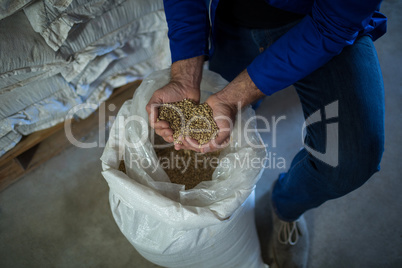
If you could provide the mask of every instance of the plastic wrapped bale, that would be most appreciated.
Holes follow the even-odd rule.
[[[219,164],[213,173],[211,181],[204,181],[188,191],[183,185],[171,183],[167,175],[160,165],[151,141],[152,132],[148,124],[148,117],[145,107],[155,90],[168,83],[170,76],[170,70],[155,72],[144,80],[134,95],[133,99],[128,101],[122,106],[110,132],[110,136],[101,159],[103,169],[102,173],[110,188],[109,200],[113,216],[120,230],[142,256],[151,262],[166,267],[246,267],[269,267],[262,262],[254,218],[254,190],[263,170],[263,161],[267,155],[260,136],[257,131],[254,111],[250,107],[243,109],[237,117],[231,136],[231,143],[219,155]],[[222,89],[227,83],[221,76],[205,69],[201,85],[201,102],[205,101],[208,96]],[[120,160],[126,161],[125,172],[119,171]],[[257,160],[261,160],[261,165],[256,165]]]

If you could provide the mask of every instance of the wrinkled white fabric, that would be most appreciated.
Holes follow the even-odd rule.
[[[64,44],[60,47],[60,51],[66,55],[71,55],[78,52],[84,52],[88,46],[103,44],[103,42],[108,41],[108,44],[118,43],[123,44],[127,39],[127,37],[137,34],[165,29],[167,30],[165,15],[163,11],[163,2],[159,0],[155,1],[141,0],[127,0],[101,15],[80,26],[77,30],[71,31]]]
[[[0,20],[1,20],[13,14],[18,11],[31,2],[35,1],[33,0],[0,0]]]
[[[17,69],[15,75],[13,71],[7,73],[7,75],[1,76],[0,74],[0,94],[3,92],[10,91],[18,87],[26,86],[26,85],[35,81],[45,79],[55,75],[61,72],[63,66],[57,65],[49,66],[43,68],[39,68],[35,69],[31,68],[27,68],[22,71]]]
[[[24,12],[30,16],[30,22],[22,10],[0,21],[0,57],[2,61],[0,68],[0,139],[4,137],[0,147],[0,151],[5,152],[13,147],[23,135],[52,126],[63,121],[70,108],[81,103],[89,103],[98,105],[109,97],[115,88],[144,77],[153,71],[168,67],[170,63],[170,55],[167,34],[167,28],[162,1],[126,0],[107,1],[103,0],[45,0],[26,7]],[[66,16],[75,21],[74,31],[68,30],[62,49],[65,56],[59,51],[55,51],[48,46],[49,41],[43,34],[42,27],[48,24],[48,18],[52,19],[53,24],[47,28],[51,33],[48,38],[57,38],[62,32],[56,23],[67,24]],[[85,119],[95,110],[84,109],[74,115]],[[48,17],[41,17],[45,5],[48,13]],[[32,30],[31,24],[43,35]]]
[[[23,110],[23,114],[30,120],[25,120],[15,126],[15,129],[20,133],[24,135],[30,134],[33,132],[51,127],[68,119],[72,119],[72,116],[66,117],[70,109],[77,105],[82,103],[80,99],[72,88],[68,89],[63,89],[55,93],[48,98],[41,101],[35,103]]]
[[[68,62],[59,53],[55,53],[46,43],[38,33],[34,32],[23,12],[21,11],[0,21],[0,57],[1,61],[0,68],[0,93],[3,87],[12,86],[15,81],[25,84],[24,81],[38,75],[40,75],[49,71],[55,73],[59,72]],[[22,74],[21,78],[14,77]]]
[[[148,33],[163,32],[167,33],[167,27],[163,10],[158,12],[153,12],[142,17],[128,22],[129,23],[120,25],[117,31],[108,24],[107,18],[101,17],[98,22],[94,20],[87,24],[77,38],[73,38],[71,42],[67,39],[66,46],[61,48],[64,53],[73,55],[72,62],[62,70],[62,74],[67,81],[71,81],[97,56],[104,55],[119,48],[124,46],[128,41],[136,40],[136,45],[135,49],[141,49],[148,46],[155,46],[155,42],[163,42],[163,45],[168,47],[168,42],[165,40],[160,40],[148,38],[144,38]],[[106,34],[100,34],[102,30]],[[113,15],[118,17],[118,14]],[[67,46],[71,47],[68,50]]]
[[[84,100],[87,99],[90,84],[94,83],[96,80],[105,81],[105,76],[111,76],[123,72],[130,74],[139,78],[148,75],[154,70],[163,69],[168,67],[170,62],[168,42],[166,31],[161,31],[157,32],[151,32],[135,36],[121,47],[115,49],[107,54],[98,56],[91,61],[71,82],[76,89],[78,95],[82,96]]]
[[[56,92],[61,90],[65,90],[67,91],[71,90],[69,85],[60,75],[56,75],[46,79],[35,81],[25,86],[16,88],[10,91],[2,92],[0,94],[0,119],[8,117],[24,109],[33,104],[45,99],[49,97]]]
[[[109,97],[115,88],[144,77],[154,70],[169,67],[170,61],[168,47],[164,45],[167,41],[166,32],[161,32],[157,33],[150,33],[151,36],[157,35],[160,42],[153,42],[156,46],[151,49],[137,49],[133,45],[136,41],[129,42],[122,48],[103,56],[108,60],[102,58],[92,63],[82,73],[75,85],[67,83],[62,76],[58,75],[39,81],[33,82],[24,87],[19,87],[2,95],[8,97],[0,100],[0,105],[3,104],[3,100],[12,100],[14,96],[20,99],[20,106],[16,106],[17,102],[12,101],[0,106],[0,110],[8,109],[9,116],[0,121],[0,137],[5,135],[14,128],[22,134],[27,135],[35,131],[50,127],[65,120],[68,110],[74,106],[85,102],[98,105]],[[83,109],[74,114],[83,119],[89,116],[95,110],[91,109]],[[99,75],[99,64],[102,60],[106,61],[103,72]],[[0,147],[4,152],[12,148],[16,142],[10,144],[7,148]],[[34,98],[39,96],[43,96],[43,99],[38,101]],[[25,108],[13,114],[12,112],[25,106]],[[121,57],[114,60],[109,60],[118,56]],[[23,94],[27,91],[33,95]],[[51,92],[60,89],[53,93]],[[164,42],[161,41],[165,38]]]
[[[6,152],[12,148],[21,140],[22,137],[23,136],[14,130],[11,130],[11,131],[0,137],[0,157],[6,153]]]
[[[60,12],[64,11],[67,7],[69,7],[73,0],[45,0],[45,3],[49,6],[53,7],[54,8],[58,8],[56,9]]]
[[[23,135],[27,135],[33,132],[53,126],[64,121],[69,110],[76,105],[81,103],[81,100],[76,93],[60,75],[41,81],[38,81],[29,85],[25,90],[36,92],[41,92],[44,85],[51,89],[56,89],[57,91],[47,96],[43,99],[31,103],[29,99],[23,100],[23,96],[29,98],[29,94],[22,93],[17,95],[18,100],[7,99],[10,105],[6,105],[5,100],[0,96],[0,110],[10,106],[14,108],[14,104],[30,103],[23,109],[7,117],[0,120],[0,156],[15,146],[19,141]],[[38,94],[34,94],[36,97]]]
[[[72,27],[77,24],[85,23],[91,19],[101,15],[105,12],[125,1],[126,0],[94,0],[90,1],[86,0],[75,0],[57,3],[57,1],[40,0],[23,9],[30,22],[34,30],[40,34],[51,48],[56,52],[66,39]]]
[[[127,11],[131,11],[133,19],[153,11],[163,8],[162,1],[135,0],[73,0],[64,8],[52,5],[49,1],[41,0],[25,8],[24,10],[31,24],[35,31],[41,34],[51,48],[56,52],[66,40],[69,34],[71,29],[79,24],[79,28],[86,23],[102,15],[112,9],[116,9],[119,5],[124,5],[126,1],[136,5],[135,9],[131,8]],[[115,16],[114,20],[118,22],[122,19]],[[80,29],[74,29],[74,31],[80,32]]]
[[[109,201],[114,218],[121,231],[142,256],[154,263],[166,267],[268,267],[261,261],[260,250],[254,220],[254,188],[262,173],[262,168],[246,164],[254,158],[263,159],[266,155],[265,147],[254,148],[244,142],[246,138],[234,131],[231,136],[232,144],[221,152],[219,158],[227,157],[230,161],[225,165],[220,165],[213,174],[212,181],[202,182],[193,189],[185,190],[183,185],[172,184],[161,166],[157,166],[157,158],[150,140],[151,131],[148,125],[148,117],[145,106],[154,92],[170,80],[170,70],[164,70],[153,73],[145,79],[134,95],[133,100],[128,101],[122,106],[110,132],[109,140],[101,157],[103,170],[102,174],[110,187]],[[255,127],[254,111],[249,107],[244,109],[235,124],[234,129],[243,129],[248,121],[247,139],[255,145],[263,145],[262,141]],[[228,83],[215,73],[205,70],[201,85],[201,99],[202,103],[211,94],[223,88]],[[117,169],[121,159],[125,159],[127,175]],[[121,118],[128,118],[133,115],[138,119],[127,122],[123,127]],[[125,138],[128,143],[120,148],[117,142]],[[153,164],[148,166],[139,164],[139,158]],[[131,146],[145,137],[144,142],[137,146]],[[246,163],[241,168],[235,160]],[[136,162],[130,157],[135,155]]]

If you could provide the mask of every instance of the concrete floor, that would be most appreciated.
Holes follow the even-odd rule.
[[[108,203],[108,187],[100,173],[101,167],[99,158],[104,148],[82,149],[71,147],[7,189],[0,193],[0,267],[137,267],[142,268],[157,267],[141,257],[119,231],[112,217]],[[401,113],[402,93],[402,33],[399,27],[402,26],[402,1],[395,0],[383,2],[382,11],[390,18],[388,34],[376,42],[383,73],[386,91],[386,148],[382,163],[382,170],[371,178],[367,183],[357,190],[340,199],[328,202],[316,209],[306,213],[310,234],[311,245],[308,268],[355,267],[402,267],[402,219],[400,215],[402,211],[402,186],[401,181],[402,167],[399,161],[402,157],[400,139],[402,135]],[[278,143],[275,157],[283,157],[288,167],[293,156],[301,146],[300,130],[303,120],[297,97],[293,89],[289,88],[265,99],[262,106],[269,107],[270,114],[278,116],[286,115],[287,119],[281,122],[278,128]],[[264,196],[279,173],[283,171],[279,169],[267,169],[258,185],[256,214],[260,215],[261,205],[264,201]],[[94,132],[87,137],[88,141],[97,140],[98,133]],[[270,136],[263,135],[264,139],[270,143]],[[258,113],[265,114],[261,107]]]

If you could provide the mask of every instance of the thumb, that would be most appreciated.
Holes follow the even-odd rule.
[[[152,128],[154,128],[157,121],[158,115],[158,109],[161,104],[155,96],[152,96],[152,97],[146,106],[146,110],[148,114],[149,118],[149,123]]]

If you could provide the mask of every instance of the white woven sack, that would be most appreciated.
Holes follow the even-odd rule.
[[[254,148],[244,141],[247,140],[255,145],[263,145],[262,141],[255,128],[256,122],[251,117],[255,114],[251,108],[244,109],[235,124],[234,129],[243,129],[248,126],[247,138],[236,131],[232,131],[232,144],[221,152],[219,159],[226,158],[225,165],[219,165],[214,172],[212,181],[202,182],[193,189],[185,190],[184,185],[172,184],[163,169],[157,165],[157,158],[149,138],[150,134],[145,106],[155,90],[167,83],[170,79],[169,70],[155,72],[146,79],[136,91],[133,100],[127,101],[120,110],[111,130],[109,140],[101,157],[103,169],[102,173],[110,188],[110,204],[114,219],[122,232],[141,255],[153,263],[166,267],[218,267],[239,268],[268,267],[261,260],[259,243],[254,222],[254,188],[262,173],[262,168],[247,163],[253,159],[263,159],[266,155],[265,147]],[[215,73],[205,70],[201,86],[201,103],[211,94],[223,88],[228,83]],[[121,151],[116,143],[124,138],[130,142]],[[126,161],[126,174],[117,169],[122,158]],[[145,142],[140,146],[129,146],[139,141],[145,134]],[[131,116],[137,119],[124,124],[122,120]],[[140,160],[150,163],[150,165],[138,165]],[[137,164],[131,159],[134,153]]]

